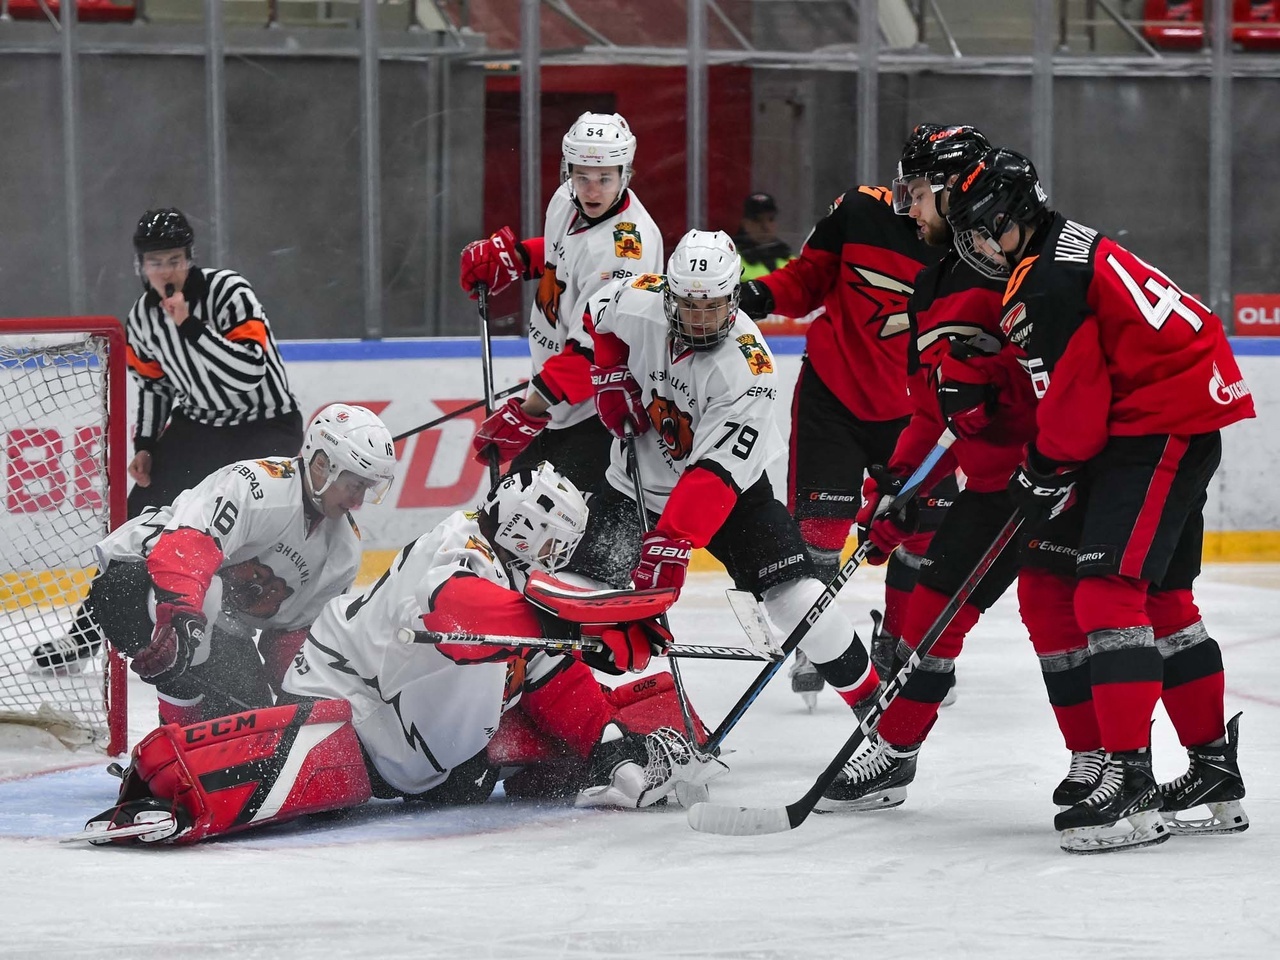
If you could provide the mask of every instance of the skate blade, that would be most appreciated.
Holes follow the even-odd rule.
[[[1131,815],[1112,824],[1067,829],[1061,832],[1060,845],[1064,851],[1076,854],[1095,854],[1154,845],[1167,841],[1172,835],[1158,811],[1151,810]]]
[[[853,812],[869,812],[894,808],[902,805],[905,801],[907,794],[906,786],[888,789],[852,800],[841,800],[824,796],[819,799],[815,805],[815,810],[823,813],[834,812],[844,813]]]
[[[136,839],[143,843],[160,841],[168,838],[176,832],[178,822],[171,816],[165,816],[163,819],[113,828],[105,821],[88,824],[83,832],[59,839],[59,843],[68,844],[86,842],[95,845],[102,845],[125,839]]]
[[[1162,813],[1165,824],[1173,836],[1201,836],[1242,832],[1249,828],[1249,818],[1238,801],[1225,801],[1205,804],[1211,816],[1199,818],[1178,819],[1178,813],[1186,811],[1166,811]]]

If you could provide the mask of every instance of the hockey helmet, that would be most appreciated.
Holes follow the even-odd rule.
[[[951,191],[947,218],[953,230],[957,252],[972,266],[985,275],[995,278],[1006,276],[1017,260],[1017,254],[1008,254],[1001,247],[999,238],[1015,226],[1021,233],[1016,250],[1021,251],[1030,237],[1050,216],[1046,195],[1031,160],[1009,149],[992,149],[963,171]]]
[[[310,478],[310,467],[316,455],[321,451],[326,455],[327,471],[324,483],[311,491],[316,499],[334,483],[344,483],[363,490],[365,498],[376,504],[384,499],[394,480],[396,461],[392,436],[380,418],[363,406],[334,403],[322,409],[309,425],[301,452],[306,476]]]
[[[736,320],[739,298],[741,260],[733,242],[724,231],[691,230],[681,238],[668,261],[665,280],[664,305],[671,337],[676,344],[695,350],[709,350],[727,338]]]
[[[185,248],[189,257],[194,241],[194,233],[185,215],[175,207],[147,210],[139,220],[133,236],[133,244],[139,259],[144,253],[162,250]]]
[[[947,180],[978,160],[991,146],[986,137],[974,127],[966,125],[944,125],[925,123],[916,126],[904,144],[893,185],[893,204],[895,213],[906,215],[911,205],[910,182],[926,177],[935,195],[945,188]]]
[[[568,182],[571,196],[575,196],[571,173],[574,166],[601,167],[621,167],[621,177],[615,202],[630,182],[637,141],[626,120],[619,114],[601,114],[588,112],[581,114],[562,139],[561,183]]]
[[[511,554],[509,573],[526,574],[531,567],[554,574],[568,563],[585,532],[589,511],[583,495],[574,484],[557,472],[551,463],[543,461],[537,467],[513,471],[493,486],[480,506],[479,519],[481,529],[490,543]]]

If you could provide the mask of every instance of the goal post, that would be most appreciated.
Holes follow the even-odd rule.
[[[107,645],[85,648],[87,654],[59,668],[41,667],[33,652],[41,645],[67,639],[96,570],[93,546],[126,518],[127,435],[125,336],[120,323],[114,317],[61,317],[53,318],[0,318],[0,471],[3,475],[0,508],[0,722],[41,725],[69,744],[94,744],[115,755],[127,749],[126,675],[123,658]]]

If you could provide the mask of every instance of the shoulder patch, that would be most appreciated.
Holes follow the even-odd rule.
[[[615,256],[620,258],[641,259],[643,250],[642,241],[637,225],[632,222],[620,221],[615,224],[613,232]]]
[[[494,556],[489,546],[476,536],[472,535],[468,539],[465,545],[464,549],[473,550],[482,554],[489,562],[494,562]]]
[[[735,338],[739,348],[746,360],[749,368],[754,376],[774,372],[773,361],[762,343],[752,334],[745,334]]]
[[[643,274],[635,279],[630,285],[633,288],[653,292],[657,292],[665,289],[665,279],[663,276],[654,274]]]
[[[278,479],[285,479],[292,478],[296,473],[295,465],[293,460],[271,460],[259,460],[255,462],[268,476]]]
[[[891,191],[887,188],[879,186],[864,186],[858,186],[858,191],[884,203],[889,204],[892,198]]]
[[[1027,274],[1038,258],[1038,255],[1034,255],[1021,261],[1013,270],[1006,285],[1001,304],[1006,307],[1016,294]]]

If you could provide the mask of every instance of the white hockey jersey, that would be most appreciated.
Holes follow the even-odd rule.
[[[556,191],[548,205],[544,224],[545,270],[539,283],[529,321],[529,341],[534,375],[538,374],[549,357],[562,352],[570,339],[590,352],[592,343],[581,322],[587,299],[611,280],[661,271],[665,268],[662,238],[657,226],[635,194],[629,191],[621,209],[607,219],[590,225],[573,202],[566,182]],[[564,428],[596,415],[593,399],[578,404],[558,403],[551,405],[551,429]]]
[[[756,482],[785,448],[774,417],[778,385],[773,359],[757,325],[740,310],[728,338],[709,351],[677,350],[669,336],[664,306],[664,279],[656,274],[615,282],[600,290],[590,302],[596,331],[615,335],[629,346],[628,368],[640,387],[652,428],[637,438],[636,451],[649,511],[660,513],[680,476],[693,465],[702,463],[731,480],[741,492]],[[614,443],[606,479],[615,489],[629,496],[633,494],[622,443]]]
[[[360,565],[361,549],[358,529],[349,514],[339,519],[323,519],[309,535],[299,460],[274,458],[240,461],[223,467],[180,495],[169,505],[151,510],[117,528],[95,547],[100,570],[114,559],[145,559],[162,533],[188,527],[206,533],[217,543],[224,557],[214,580],[221,581],[221,590],[211,589],[207,600],[221,605],[204,611],[224,629],[246,636],[256,629],[294,630],[310,624],[328,601],[350,589]]]
[[[427,791],[443,782],[450,770],[482,751],[497,730],[503,712],[517,702],[524,677],[555,665],[542,653],[527,661],[457,664],[432,645],[405,642],[397,637],[399,628],[423,629],[422,614],[430,612],[436,592],[454,575],[471,574],[508,588],[511,582],[482,535],[472,513],[455,512],[429,533],[402,548],[385,574],[362,594],[343,596],[329,603],[312,627],[308,639],[284,679],[284,690],[298,695],[349,700],[355,729],[379,773],[389,784],[409,794]]]

